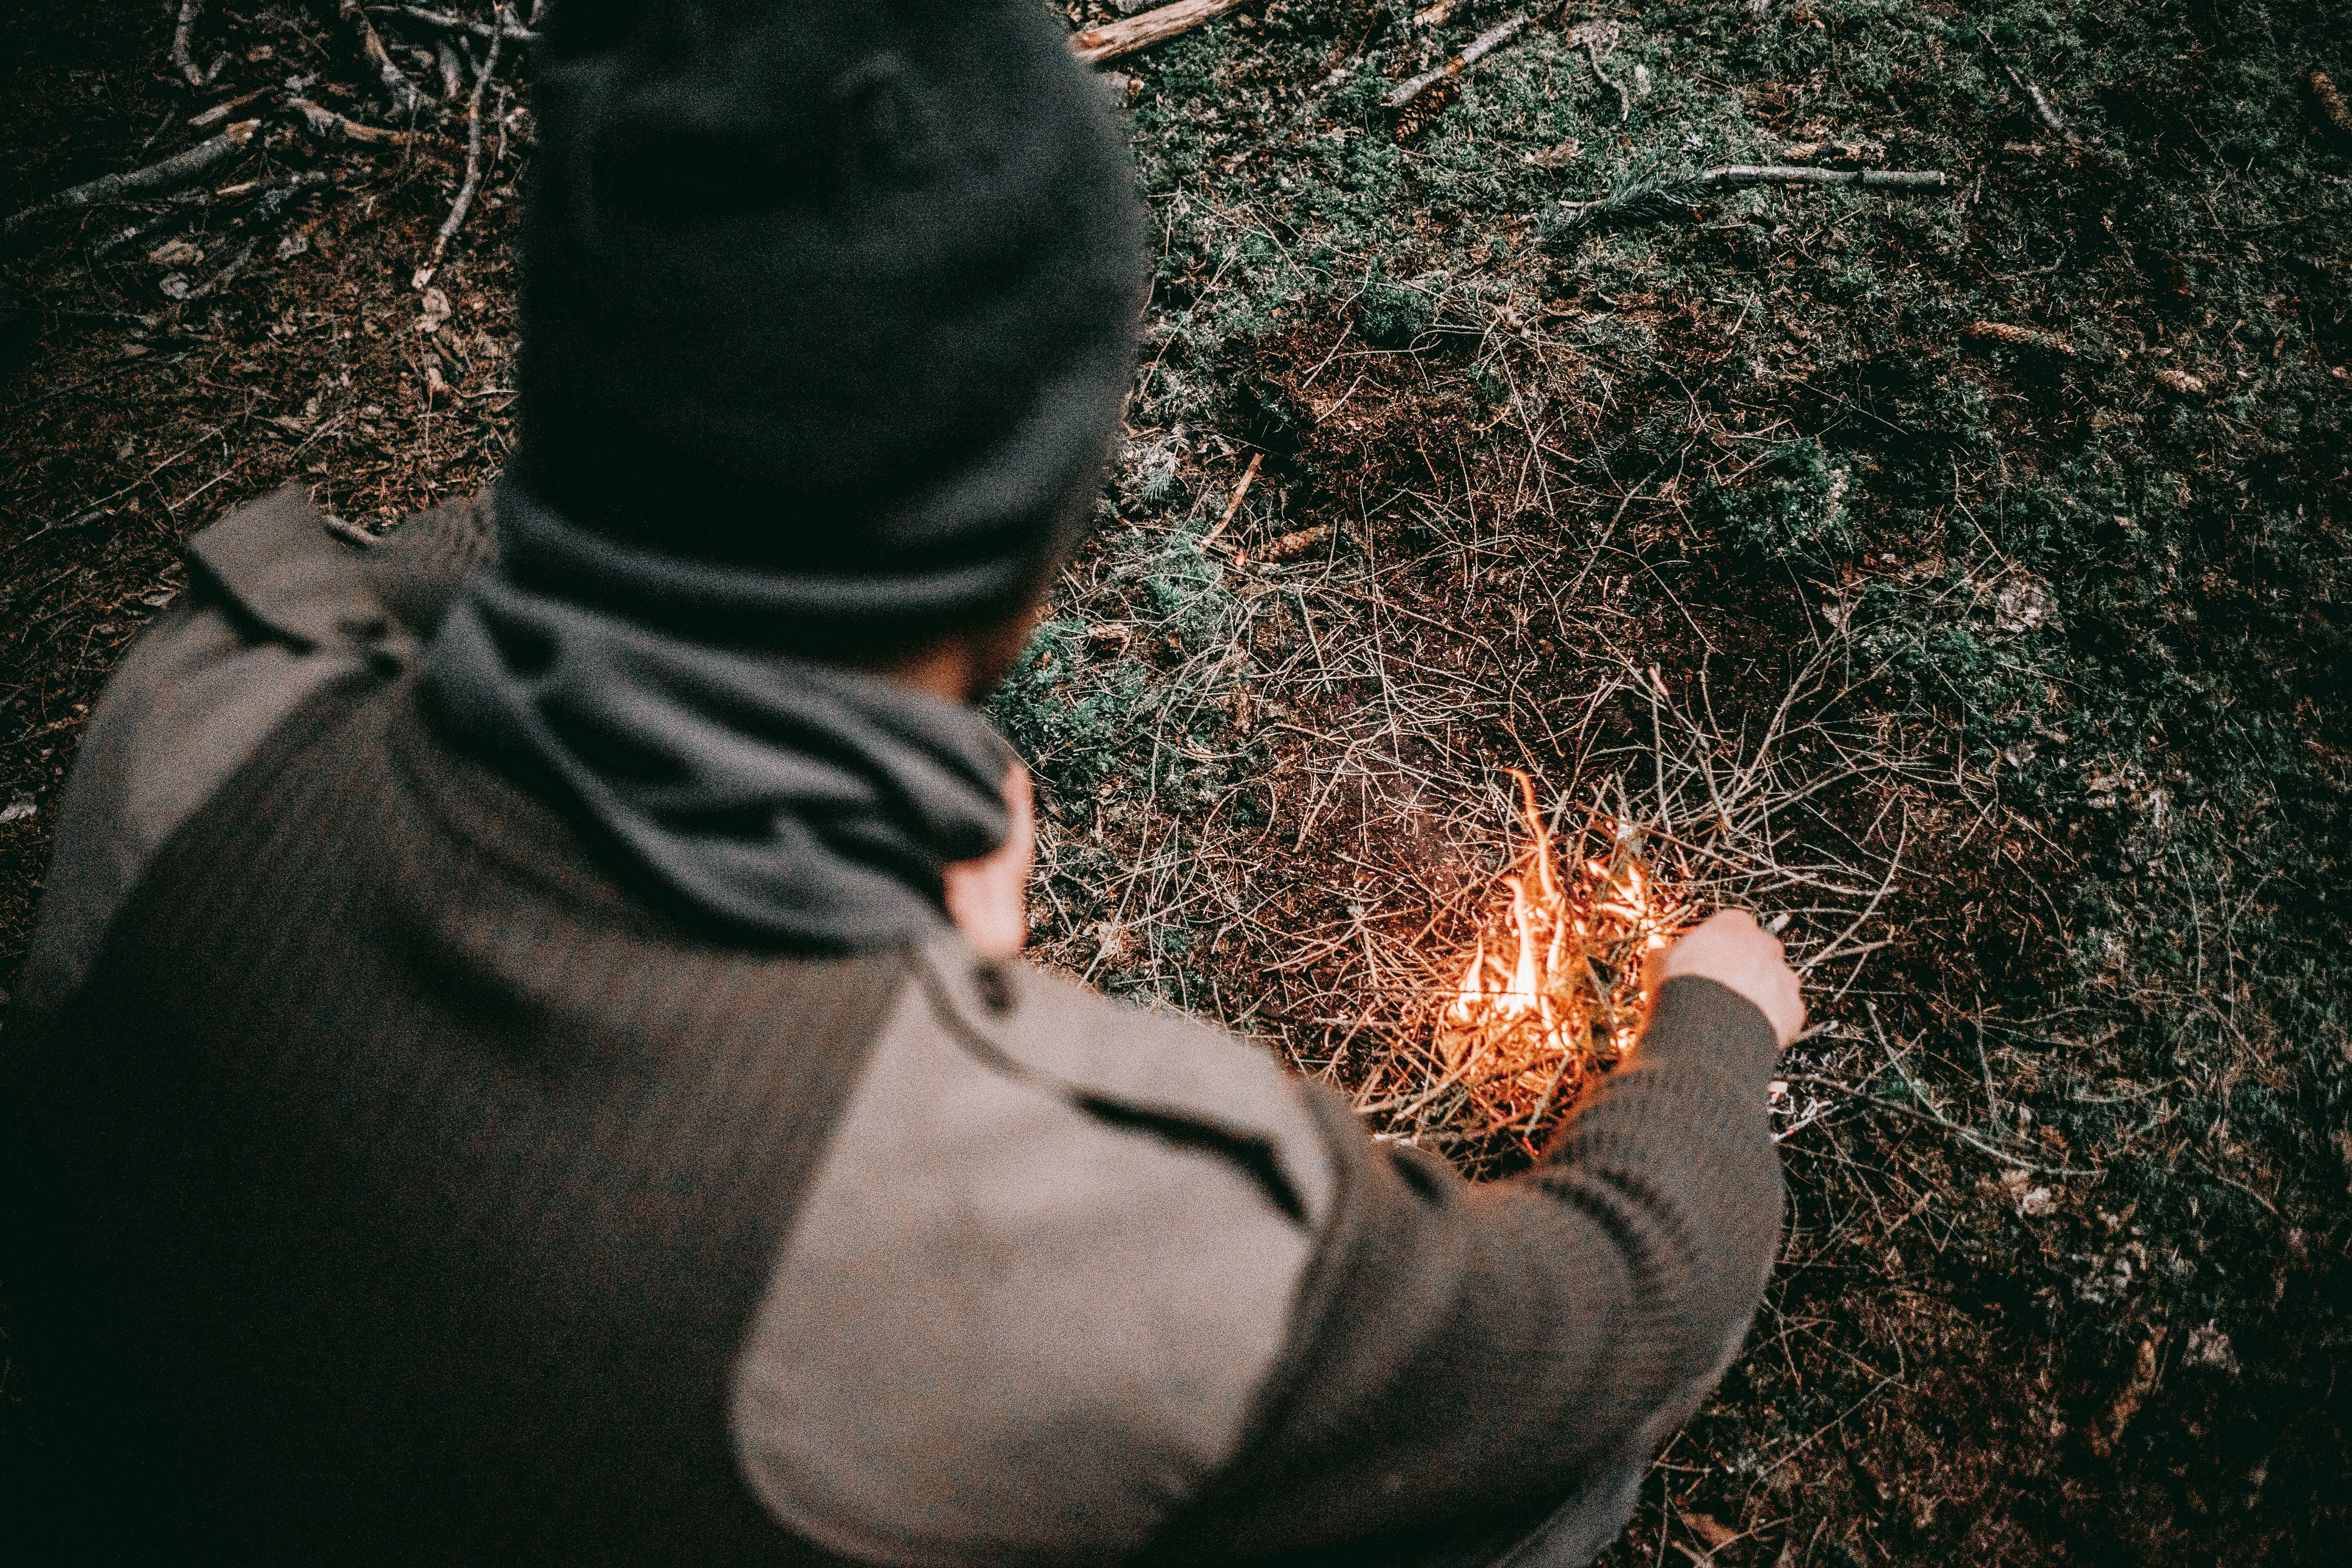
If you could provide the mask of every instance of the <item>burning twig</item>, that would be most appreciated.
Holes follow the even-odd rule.
[[[1732,166],[1706,170],[1684,179],[1640,182],[1611,195],[1587,202],[1564,204],[1568,230],[1619,226],[1686,216],[1703,195],[1763,184],[1851,185],[1911,191],[1942,189],[1949,181],[1942,171],[1854,169],[1845,170],[1794,165]]]
[[[29,226],[57,215],[138,195],[170,192],[193,182],[245,148],[261,123],[257,119],[236,123],[208,140],[142,169],[109,175],[72,187],[0,222],[0,242],[6,242]]]
[[[1125,57],[1195,28],[1240,7],[1247,0],[1180,0],[1108,25],[1073,34],[1069,40],[1070,48],[1082,64],[1098,64]]]
[[[476,72],[476,79],[467,110],[467,149],[465,176],[450,211],[437,233],[428,259],[414,277],[414,287],[420,291],[427,286],[442,260],[449,241],[465,221],[478,186],[481,170],[482,144],[481,110],[484,94],[496,70],[505,34],[502,30],[491,34],[486,58]],[[498,14],[501,28],[512,20],[510,11],[502,5]]]
[[[1597,814],[1576,838],[1595,853],[1561,858],[1528,774],[1511,770],[1520,794],[1527,843],[1502,885],[1509,890],[1508,905],[1478,932],[1466,965],[1439,994],[1427,1065],[1437,1070],[1434,1083],[1415,1082],[1423,1068],[1411,1055],[1392,1064],[1389,1079],[1375,1081],[1366,1110],[1416,1116],[1440,1106],[1455,1136],[1475,1142],[1507,1132],[1530,1149],[1591,1073],[1624,1058],[1646,1020],[1650,998],[1647,967],[1682,923],[1682,910],[1662,890],[1643,852],[1643,834]],[[1429,1118],[1423,1115],[1412,1137],[1428,1136]]]
[[[1385,99],[1385,107],[1393,113],[1402,111],[1425,91],[1440,83],[1452,80],[1496,49],[1512,41],[1527,26],[1528,17],[1521,11],[1479,35],[1455,57],[1398,85]]]

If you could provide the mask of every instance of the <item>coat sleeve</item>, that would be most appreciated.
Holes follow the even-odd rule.
[[[57,840],[21,984],[28,1012],[58,1007],[78,988],[116,913],[170,837],[256,752],[268,734],[312,693],[359,667],[364,627],[380,615],[361,579],[358,552],[328,533],[299,487],[289,487],[231,512],[190,541],[187,554],[193,586],[144,632],[110,676],[99,699],[60,803]]]
[[[1338,1201],[1294,1314],[1285,1363],[1269,1380],[1254,1430],[1215,1482],[1154,1542],[1150,1562],[1259,1561],[1379,1541],[1414,1561],[1409,1544],[1527,1527],[1580,1496],[1602,1498],[1597,1549],[1622,1524],[1629,1480],[1713,1386],[1745,1335],[1775,1253],[1783,1194],[1764,1104],[1778,1041],[1758,1008],[1715,982],[1685,976],[1664,986],[1643,1045],[1581,1106],[1544,1165],[1519,1180],[1473,1187],[1432,1157],[1369,1140],[1337,1098],[1311,1089],[1339,1174]]]
[[[308,698],[368,661],[401,660],[432,630],[457,584],[496,552],[487,509],[479,500],[456,500],[410,520],[364,554],[329,531],[301,486],[289,486],[228,513],[188,542],[191,588],[136,641],[102,689],[60,805],[57,843],[20,986],[28,1012],[59,1006],[79,984],[115,914],[169,837],[260,748],[266,738]]]

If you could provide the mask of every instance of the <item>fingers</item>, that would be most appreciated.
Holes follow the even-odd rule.
[[[1660,967],[1661,982],[1686,973],[1710,979],[1739,994],[1763,1012],[1783,1047],[1801,1030],[1806,1014],[1800,978],[1787,963],[1782,942],[1761,928],[1748,911],[1726,909],[1690,931],[1667,952]]]
[[[1006,775],[1003,791],[1009,818],[1005,841],[987,856],[948,865],[943,877],[946,907],[951,920],[975,952],[992,958],[1013,957],[1025,944],[1027,927],[1025,891],[1034,856],[1034,785],[1025,766],[1016,760]]]

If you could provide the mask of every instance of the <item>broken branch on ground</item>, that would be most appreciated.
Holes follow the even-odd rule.
[[[1105,26],[1076,33],[1070,36],[1069,46],[1080,63],[1097,64],[1119,58],[1195,28],[1240,7],[1247,0],[1181,0],[1176,4],[1162,5]]]
[[[170,55],[174,66],[183,75],[190,87],[200,89],[206,86],[220,67],[215,66],[211,73],[199,68],[194,62],[191,54],[191,41],[194,23],[202,8],[202,0],[183,0],[173,34]]]
[[[1979,32],[1988,49],[2017,89],[2026,96],[2036,116],[2048,130],[2070,144],[2077,143],[2079,139],[2064,121],[2050,100],[2039,86],[2029,82],[2002,57],[1987,31],[1979,26]]]
[[[233,125],[218,134],[183,152],[140,169],[105,176],[68,189],[0,222],[0,243],[11,239],[31,225],[58,215],[133,195],[167,193],[191,183],[246,147],[261,123],[257,118]]]
[[[1569,230],[1685,217],[1701,196],[1765,184],[1843,185],[1910,191],[1942,189],[1949,183],[1944,171],[1843,169],[1790,165],[1730,165],[1706,170],[1686,178],[1642,183],[1603,198],[1563,205]]]
[[[1526,27],[1528,18],[1524,12],[1517,13],[1475,37],[1462,52],[1439,66],[1406,80],[1392,90],[1384,102],[1390,111],[1401,111],[1430,88],[1458,76],[1496,48],[1511,41]]]
[[[331,138],[338,136],[355,142],[380,145],[451,147],[446,139],[428,132],[397,130],[363,124],[306,98],[290,98],[287,104],[302,114],[310,132]]]
[[[467,150],[464,179],[450,211],[436,234],[429,257],[414,279],[414,287],[420,291],[427,286],[444,258],[449,241],[462,226],[470,209],[480,181],[482,153],[481,111],[484,95],[497,69],[501,45],[505,40],[504,25],[511,21],[510,12],[502,5],[498,15],[501,27],[490,34],[486,58],[475,70],[475,82],[467,110]]]
[[[487,23],[415,5],[399,5],[371,6],[364,8],[375,14],[399,16],[436,27],[452,31],[462,31],[485,38],[496,37],[518,43],[531,44],[541,41],[541,34],[520,25],[509,13],[498,23]]]
[[[413,116],[421,112],[428,100],[425,94],[414,84],[393,59],[362,7],[354,0],[340,0],[340,15],[356,35],[362,54],[374,68],[396,110]]]

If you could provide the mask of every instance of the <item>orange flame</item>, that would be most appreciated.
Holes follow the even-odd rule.
[[[1631,1051],[1648,1016],[1647,961],[1677,930],[1681,920],[1640,853],[1640,836],[1597,819],[1579,838],[1603,837],[1607,856],[1580,859],[1572,876],[1564,874],[1530,776],[1512,769],[1520,789],[1528,843],[1504,882],[1509,904],[1479,932],[1466,964],[1437,1015],[1434,1044],[1448,1078],[1462,1084],[1495,1127],[1520,1124],[1527,1136],[1570,1101],[1585,1075]]]

